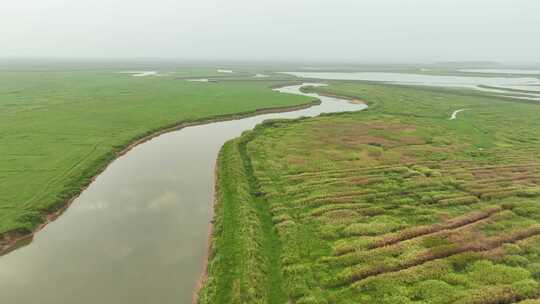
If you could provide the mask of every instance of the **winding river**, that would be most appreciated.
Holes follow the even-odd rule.
[[[301,93],[299,85],[276,89],[282,93],[300,94],[320,98],[321,104],[307,109],[283,113],[267,114],[241,119],[189,127],[162,135],[136,147],[116,160],[79,196],[62,216],[35,235],[33,242],[0,258],[0,303],[21,304],[84,304],[191,303],[193,292],[203,269],[212,210],[215,162],[220,148],[224,143],[267,119],[315,116],[324,113],[363,110],[366,105],[350,103],[346,100]]]

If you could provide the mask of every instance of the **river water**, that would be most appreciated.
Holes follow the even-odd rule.
[[[79,196],[62,216],[35,235],[33,242],[0,258],[0,304],[86,304],[191,303],[194,289],[203,269],[212,210],[215,162],[220,148],[224,143],[267,119],[315,116],[324,113],[362,110],[367,106],[360,104],[352,104],[344,100],[309,94],[302,94],[321,99],[322,104],[307,109],[283,113],[266,114],[243,119],[190,127],[162,135],[136,147],[116,160]],[[277,89],[284,93],[301,94],[299,85]]]

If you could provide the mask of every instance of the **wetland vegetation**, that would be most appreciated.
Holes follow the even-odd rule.
[[[465,89],[403,86],[355,81],[332,80],[329,86],[304,87],[304,91],[369,103],[368,111],[333,114],[293,120],[270,120],[224,145],[218,158],[215,212],[205,281],[197,299],[199,303],[452,303],[534,303],[540,294],[540,164],[537,158],[540,151],[540,107],[535,100],[521,100]],[[177,126],[252,114],[259,109],[293,107],[310,103],[314,98],[274,92],[269,89],[297,79],[267,70],[236,69],[227,74],[211,68],[171,72],[140,70],[124,73],[117,71],[1,71],[0,111],[2,117],[0,231],[5,249],[11,238],[30,233],[63,206],[132,143]],[[172,301],[178,294],[173,291],[166,298]],[[185,300],[188,286],[181,293]],[[270,77],[255,77],[261,72]]]
[[[363,112],[333,114],[309,119],[268,121],[225,145],[219,156],[218,189],[207,282],[200,294],[199,303],[500,303],[537,303],[540,292],[540,138],[539,105],[459,91],[400,87],[354,82],[333,82],[330,86],[310,89],[331,95],[345,96],[366,101],[371,107]],[[448,119],[457,109],[466,109],[453,120]]]

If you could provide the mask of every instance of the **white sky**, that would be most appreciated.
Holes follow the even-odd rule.
[[[145,57],[205,60],[263,60],[347,61],[424,62],[462,60],[490,60],[513,63],[540,62],[540,0],[175,0],[3,0],[0,9],[0,57],[52,57],[141,58]]]

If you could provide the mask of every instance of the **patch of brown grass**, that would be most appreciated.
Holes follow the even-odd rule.
[[[384,236],[369,245],[368,249],[373,249],[394,244],[414,238],[438,232],[444,230],[455,229],[481,220],[489,217],[503,210],[499,207],[494,207],[482,211],[478,211],[457,217],[440,224],[429,225],[414,227],[402,230],[396,233],[392,233]]]

